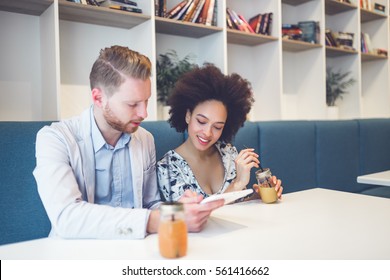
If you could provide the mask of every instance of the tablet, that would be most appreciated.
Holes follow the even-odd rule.
[[[253,193],[253,189],[246,189],[246,190],[231,192],[230,192],[219,194],[212,195],[206,198],[200,202],[202,204],[217,200],[222,199],[226,200],[224,204],[228,204],[236,200],[244,197],[252,193]]]

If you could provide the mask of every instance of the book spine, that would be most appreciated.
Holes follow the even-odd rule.
[[[255,33],[251,26],[249,24],[243,16],[239,15],[238,16],[245,26],[247,30],[247,32],[251,33]]]
[[[207,17],[205,23],[205,25],[210,26],[212,25],[212,23],[214,12],[214,8],[215,0],[210,0],[210,4],[207,12]]]
[[[218,6],[217,8],[218,4],[218,2],[219,1],[215,0],[214,9],[212,19],[212,26],[217,26],[217,18],[218,14],[217,16]]]
[[[190,21],[194,23],[195,22],[196,22],[205,3],[205,0],[200,0],[192,17],[190,20]]]
[[[195,11],[197,4],[198,6],[199,0],[193,0],[192,3],[191,3],[183,17],[183,21],[189,21],[191,17]]]
[[[189,0],[185,0],[179,3],[170,10],[169,10],[165,16],[167,18],[174,18],[187,3],[188,1]]]
[[[174,19],[179,20],[181,20],[183,18],[184,14],[187,10],[189,6],[190,6],[193,1],[194,0],[189,0],[185,5],[174,18]]]
[[[110,5],[109,8],[112,9],[125,11],[129,12],[142,13],[142,10],[138,8],[132,7],[128,7],[117,5]]]
[[[114,0],[115,2],[119,2],[125,4],[134,6],[138,6],[137,3],[137,2],[129,0]]]
[[[209,10],[210,2],[212,0],[206,0],[199,17],[197,21],[198,23],[205,24],[207,16],[208,8]]]

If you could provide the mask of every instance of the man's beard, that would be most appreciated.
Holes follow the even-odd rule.
[[[131,126],[131,121],[124,123],[117,118],[112,111],[109,106],[109,103],[107,103],[103,111],[103,115],[108,125],[109,125],[114,129],[121,132],[130,134],[134,132],[139,128]],[[143,120],[136,120],[140,122]]]

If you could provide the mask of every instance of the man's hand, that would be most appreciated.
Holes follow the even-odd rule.
[[[179,202],[182,202],[184,205],[186,221],[187,226],[189,232],[197,232],[201,231],[204,227],[212,211],[224,205],[224,200],[219,200],[213,201],[203,204],[198,204],[203,200],[203,196],[189,190],[186,190],[182,197],[180,198]]]

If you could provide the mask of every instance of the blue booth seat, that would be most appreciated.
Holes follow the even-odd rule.
[[[280,121],[246,122],[233,140],[233,144],[240,150],[246,147],[254,148],[259,153],[262,166],[270,168],[273,174],[282,180],[285,193],[293,192],[318,187],[390,198],[390,187],[383,187],[357,183],[356,179],[359,175],[386,170],[390,170],[390,119],[367,119],[363,120],[319,121]],[[36,163],[35,156],[35,141],[38,130],[51,122],[19,122],[0,122],[0,214],[0,244],[4,244],[44,237],[48,235],[51,225],[37,191],[36,183],[32,173]],[[186,138],[186,134],[178,133],[165,121],[146,121],[141,125],[154,135],[156,148],[156,159],[159,160],[167,151],[180,145]],[[252,170],[249,187],[256,182],[255,175],[256,170]]]

